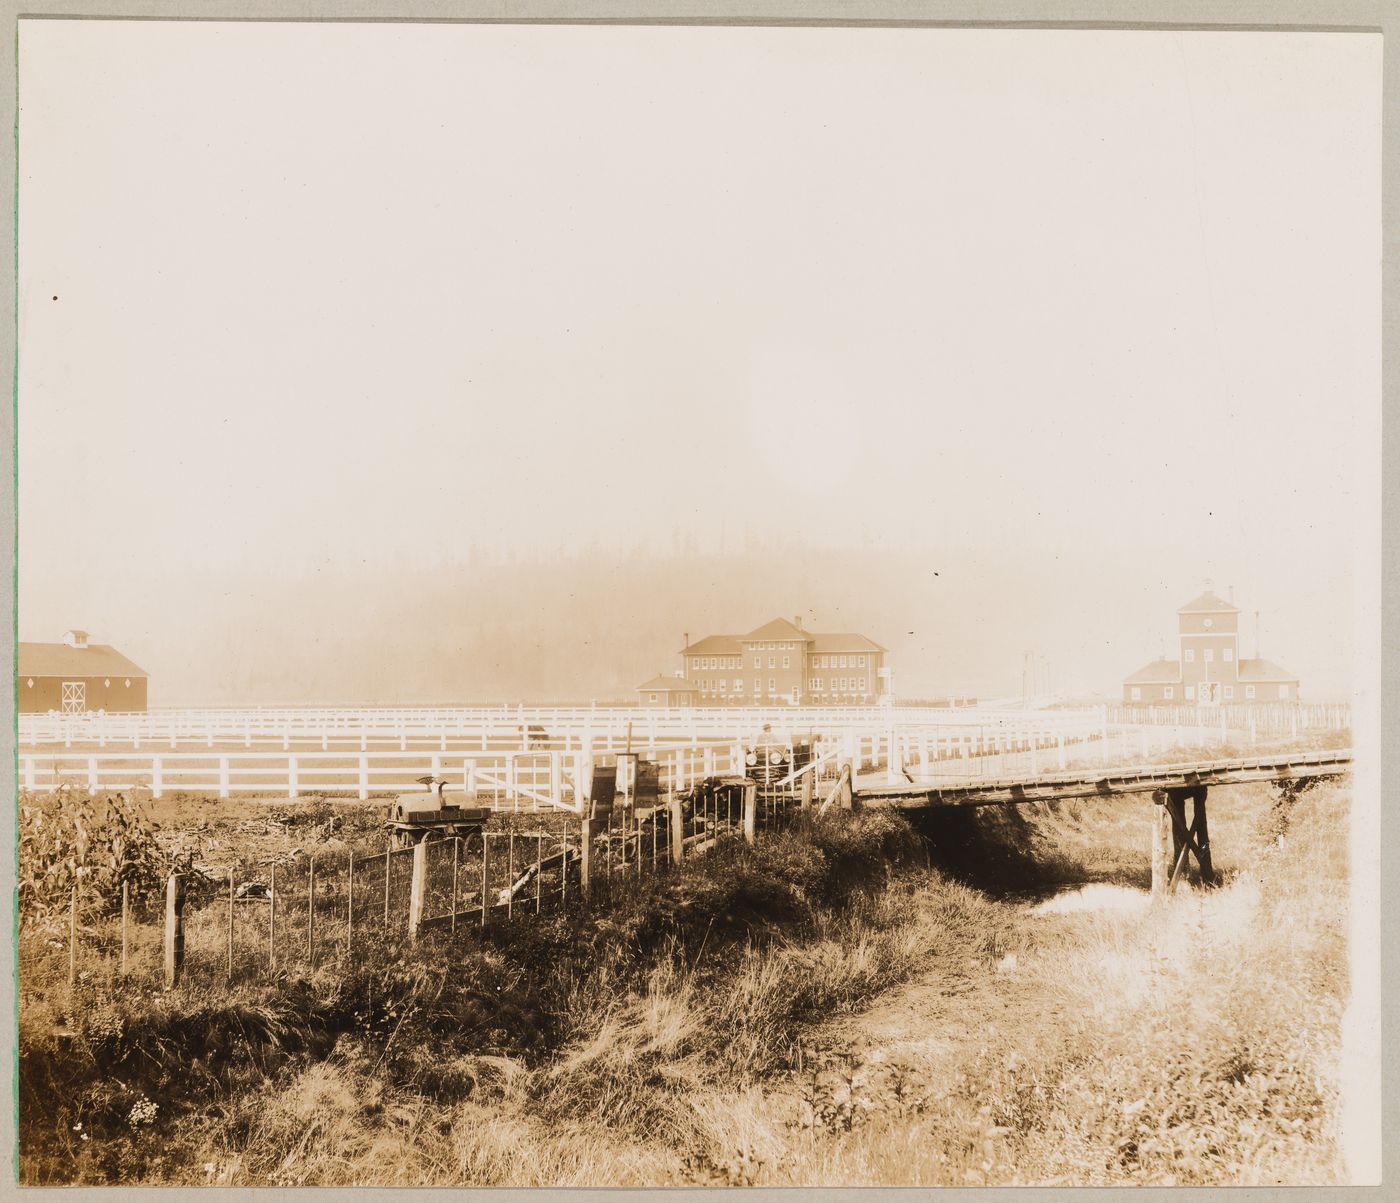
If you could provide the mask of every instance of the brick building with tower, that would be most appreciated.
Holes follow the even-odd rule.
[[[861,634],[808,632],[797,617],[790,621],[778,618],[743,635],[710,635],[692,644],[687,636],[680,653],[684,666],[683,677],[655,679],[638,688],[643,705],[767,705],[872,704],[888,693],[887,649]],[[669,683],[670,690],[657,689],[658,683]]]
[[[1123,699],[1125,703],[1206,705],[1297,701],[1299,696],[1299,680],[1294,674],[1259,656],[1242,659],[1239,653],[1239,608],[1209,590],[1177,610],[1179,653],[1178,659],[1160,658],[1127,677],[1123,684]]]
[[[148,680],[146,672],[112,646],[89,643],[86,631],[70,630],[59,643],[19,642],[17,652],[17,693],[19,713],[81,713],[93,711],[118,712],[146,711],[148,707]]]

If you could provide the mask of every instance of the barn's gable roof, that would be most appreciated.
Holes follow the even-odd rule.
[[[1206,613],[1239,612],[1239,608],[1208,590],[1198,597],[1179,608],[1178,613]]]
[[[1176,683],[1182,680],[1180,661],[1159,659],[1151,662],[1124,679],[1124,684],[1132,684]]]
[[[1247,682],[1268,682],[1289,683],[1298,682],[1298,676],[1265,659],[1240,659],[1238,663],[1238,679]]]
[[[662,692],[696,692],[696,686],[686,680],[672,676],[670,677],[662,675],[651,679],[637,687],[637,691]]]
[[[710,635],[684,648],[682,653],[686,655],[701,654],[720,654],[733,655],[740,654],[742,650],[738,637],[731,635]]]
[[[60,643],[32,643],[20,642],[18,646],[18,676],[23,677],[62,677],[68,679],[93,678],[98,677],[145,678],[148,674],[128,658],[109,645],[92,644],[79,648]]]

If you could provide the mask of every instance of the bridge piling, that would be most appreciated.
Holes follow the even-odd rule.
[[[1206,801],[1207,787],[1202,784],[1154,791],[1151,846],[1152,868],[1152,895],[1154,899],[1166,897],[1172,893],[1191,856],[1196,858],[1202,884],[1211,885],[1216,882],[1210,850]],[[1192,817],[1188,827],[1185,815],[1185,803],[1192,801]]]

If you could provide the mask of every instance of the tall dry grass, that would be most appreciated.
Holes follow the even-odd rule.
[[[728,848],[584,923],[525,925],[513,945],[431,946],[430,958],[458,948],[449,982],[423,964],[372,964],[354,990],[328,980],[296,984],[242,1003],[247,1034],[177,1115],[117,1112],[97,1142],[49,1133],[29,1146],[31,1180],[185,1182],[239,1185],[731,1185],[1069,1183],[1331,1183],[1345,1178],[1336,1143],[1338,1022],[1346,990],[1346,786],[1324,785],[1302,796],[1280,845],[1265,787],[1213,795],[1212,831],[1225,886],[1181,894],[1164,908],[1039,914],[1033,903],[1067,883],[1136,889],[1146,857],[1146,815],[1101,802],[985,812],[944,824],[930,865],[900,822],[881,816],[836,817],[813,832]],[[162,1029],[166,1040],[227,1019],[207,1009]],[[151,1028],[151,1013],[120,1018]],[[31,1056],[48,1036],[32,1030]],[[961,882],[937,865],[960,864]]]

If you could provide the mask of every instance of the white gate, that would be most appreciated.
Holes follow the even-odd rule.
[[[64,714],[85,712],[85,682],[79,681],[77,682],[62,682],[61,689],[61,709]]]

